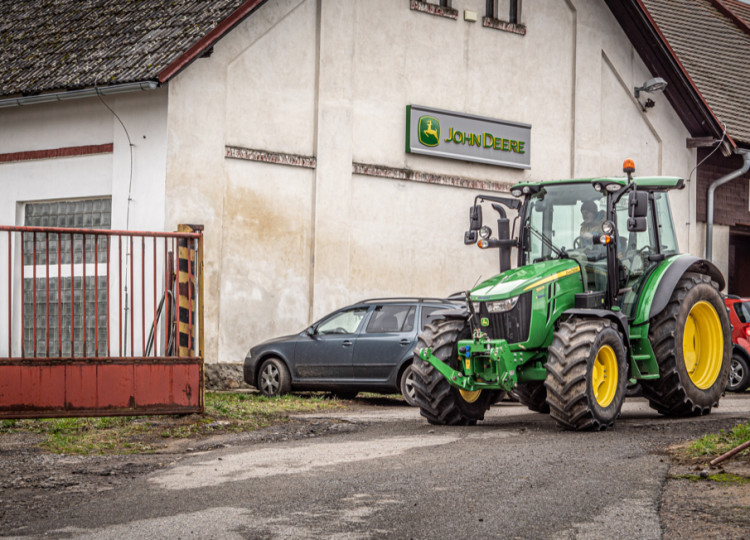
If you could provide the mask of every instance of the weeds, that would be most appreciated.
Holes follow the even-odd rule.
[[[729,431],[722,430],[718,433],[712,434],[708,434],[690,444],[686,450],[688,457],[718,456],[749,440],[750,440],[750,423],[743,424],[738,424]]]
[[[252,431],[273,425],[289,422],[289,414],[344,408],[343,404],[337,400],[326,399],[325,394],[293,395],[271,398],[256,394],[206,392],[205,397],[205,415],[146,416],[67,418],[24,420],[0,420],[0,435],[23,432],[41,435],[40,447],[55,453],[74,454],[125,454],[154,452],[165,446],[170,440],[231,432]]]

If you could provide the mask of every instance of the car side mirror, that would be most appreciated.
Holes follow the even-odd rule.
[[[311,326],[312,327],[308,327],[305,331],[305,334],[311,337],[315,336],[317,333],[317,329],[316,331],[315,327]]]

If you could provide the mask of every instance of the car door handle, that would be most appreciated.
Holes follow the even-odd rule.
[[[347,347],[352,345],[352,342],[349,340],[345,340],[342,342],[342,346]]]
[[[400,342],[401,345],[404,346],[409,345],[411,342],[411,340],[406,339],[402,339]]]

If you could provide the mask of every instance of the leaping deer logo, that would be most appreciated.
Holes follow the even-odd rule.
[[[439,145],[440,135],[440,123],[436,118],[429,116],[423,116],[419,118],[418,129],[418,135],[419,141],[423,146],[433,147]]]

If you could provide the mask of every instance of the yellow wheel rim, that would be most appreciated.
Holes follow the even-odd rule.
[[[706,301],[700,301],[691,308],[685,323],[683,338],[683,356],[686,370],[693,384],[700,389],[708,389],[715,383],[721,370],[723,358],[724,341],[720,319],[713,305]]]
[[[483,390],[470,391],[459,389],[460,394],[464,400],[469,403],[474,403],[479,397],[482,391]]]
[[[610,345],[605,345],[600,348],[594,361],[591,380],[594,397],[597,403],[602,407],[608,407],[614,398],[617,390],[618,371],[617,357],[615,352]]]

